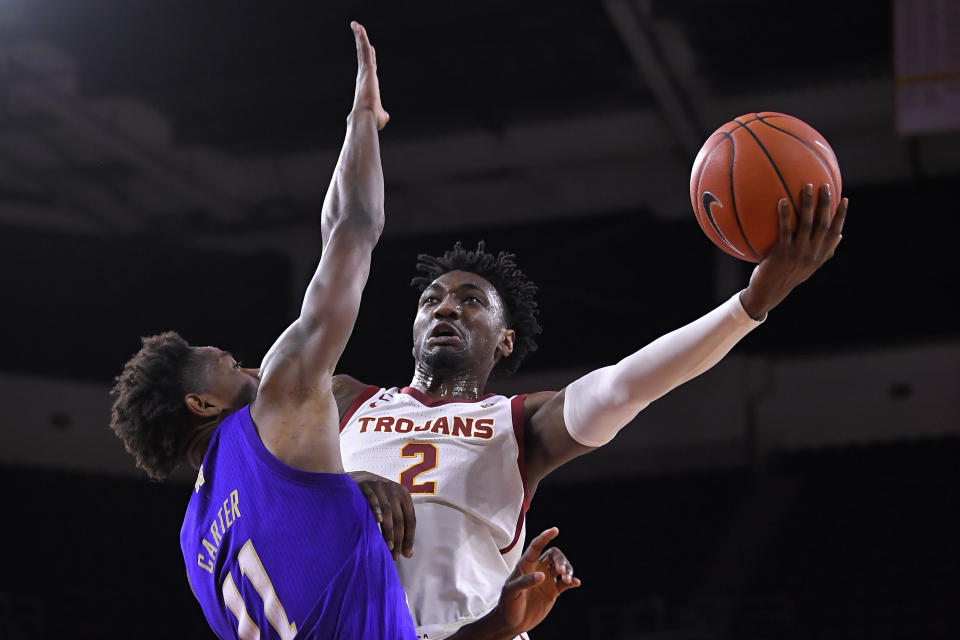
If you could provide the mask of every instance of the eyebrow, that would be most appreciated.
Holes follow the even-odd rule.
[[[461,285],[462,288],[470,289],[478,291],[484,294],[484,295],[488,295],[486,290],[478,284],[468,282]]]
[[[489,295],[485,289],[478,284],[470,282],[463,283],[454,288],[460,288],[474,290],[484,294],[485,295]],[[444,288],[435,283],[430,285],[424,289],[424,293],[431,290],[441,290]]]

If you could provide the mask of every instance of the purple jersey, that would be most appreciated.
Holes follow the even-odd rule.
[[[247,406],[224,419],[212,438],[188,505],[180,537],[189,582],[211,627],[220,638],[311,638],[352,640],[415,639],[414,629],[395,567],[368,505],[352,478],[344,474],[312,473],[292,468],[275,459],[261,442]]]

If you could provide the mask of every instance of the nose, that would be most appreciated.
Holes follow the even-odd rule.
[[[450,295],[444,296],[434,309],[434,314],[435,318],[459,318],[460,314],[460,305],[458,300],[452,294]]]
[[[243,368],[242,371],[248,375],[258,380],[259,382],[259,368],[255,369],[247,368]]]

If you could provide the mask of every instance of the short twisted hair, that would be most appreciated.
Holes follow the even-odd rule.
[[[413,278],[410,284],[420,292],[424,291],[432,282],[445,273],[457,270],[467,271],[483,277],[494,286],[506,306],[506,326],[515,331],[514,349],[510,355],[501,359],[493,369],[492,374],[506,376],[515,373],[526,356],[538,347],[533,337],[543,332],[538,320],[539,310],[535,295],[537,287],[516,265],[515,254],[502,251],[495,255],[486,251],[484,241],[480,241],[474,251],[464,249],[461,242],[457,242],[452,249],[438,257],[424,254],[419,254],[416,269],[424,275]]]
[[[116,377],[111,393],[113,400],[110,427],[124,443],[127,451],[135,457],[138,466],[154,479],[163,480],[183,461],[184,454],[182,450],[185,438],[193,429],[193,420],[184,403],[184,397],[188,392],[203,392],[203,363],[187,342],[176,332],[168,331],[158,335],[142,338],[142,347],[124,366],[120,375]]]

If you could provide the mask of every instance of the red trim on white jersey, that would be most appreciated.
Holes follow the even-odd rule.
[[[475,399],[459,398],[453,398],[439,399],[433,398],[418,389],[411,387],[404,387],[399,390],[399,392],[410,396],[422,404],[429,407],[439,406],[450,403],[472,403],[481,401],[496,395],[491,392]]]
[[[506,554],[515,546],[519,539],[523,526],[525,515],[530,505],[530,500],[525,465],[524,439],[525,431],[523,405],[526,394],[513,396],[511,403],[512,418],[515,437],[518,447],[518,453],[517,462],[522,483],[524,496],[521,510],[517,522],[514,538],[508,546],[499,550],[501,554]]]
[[[376,392],[380,390],[380,387],[372,385],[368,385],[360,394],[350,406],[342,418],[339,424],[339,431],[342,432],[346,425],[361,405],[373,396]]]

